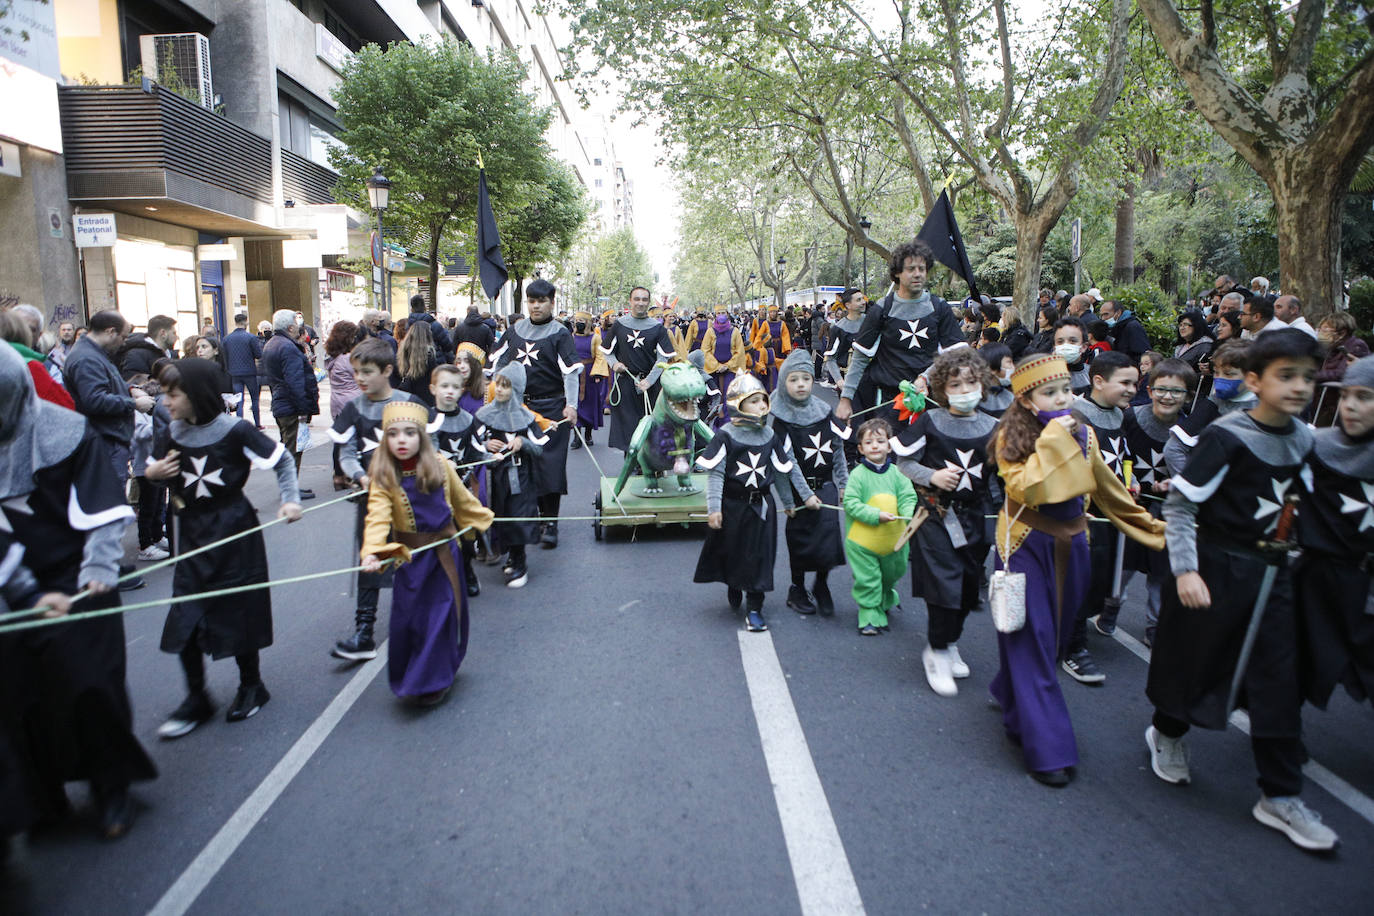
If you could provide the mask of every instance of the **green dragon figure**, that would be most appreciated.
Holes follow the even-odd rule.
[[[659,481],[669,473],[677,475],[677,493],[694,493],[691,470],[694,457],[707,446],[714,434],[712,429],[699,418],[698,402],[707,392],[705,381],[700,371],[687,361],[675,359],[665,364],[660,378],[661,392],[650,415],[643,418],[634,431],[614,492],[619,495],[637,465],[646,480],[642,494],[657,495],[665,493]]]

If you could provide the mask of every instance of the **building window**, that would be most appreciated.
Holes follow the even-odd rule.
[[[323,10],[322,23],[328,31],[334,35],[350,50],[357,54],[362,48],[364,42],[326,6]]]
[[[595,158],[593,161],[594,166],[598,167],[602,166],[602,158]]]
[[[595,187],[600,188],[603,186],[603,180],[598,177],[595,181]]]

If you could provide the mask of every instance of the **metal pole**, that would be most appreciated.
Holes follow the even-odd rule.
[[[863,245],[863,264],[864,286],[864,295],[867,296],[868,282],[867,247]]]
[[[377,211],[378,233],[382,249],[382,302],[381,307],[390,317],[390,287],[388,267],[388,249],[384,238],[383,217],[383,211],[379,207]]]

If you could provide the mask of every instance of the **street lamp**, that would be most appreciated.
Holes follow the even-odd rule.
[[[863,246],[863,260],[864,294],[867,298],[868,290],[867,244]],[[868,231],[872,226],[871,221],[865,216],[860,216],[859,227],[864,231],[865,237],[867,237]]]
[[[381,249],[382,287],[382,308],[390,315],[390,287],[387,269],[387,251],[384,239],[383,214],[388,205],[391,182],[383,176],[379,165],[377,165],[372,176],[366,182],[367,191],[370,204],[376,214],[379,245]]]
[[[785,308],[786,302],[786,285],[785,276],[786,258],[781,256],[777,258],[777,270],[779,285],[779,309]]]

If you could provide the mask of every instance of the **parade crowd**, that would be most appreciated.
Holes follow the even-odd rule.
[[[297,312],[279,311],[254,336],[242,314],[222,339],[211,327],[177,347],[175,321],[156,315],[139,334],[114,310],[45,333],[41,313],[20,305],[0,316],[0,601],[0,837],[69,817],[65,782],[88,780],[104,836],[121,837],[132,825],[131,785],[157,773],[131,726],[120,593],[143,585],[138,566],[124,563],[124,529],[137,524],[137,562],[173,565],[173,592],[159,648],[180,658],[188,693],[157,731],[162,740],[180,739],[212,719],[219,707],[206,688],[205,659],[235,659],[241,683],[224,717],[247,721],[270,701],[258,657],[273,641],[269,562],[258,514],[243,492],[253,468],[273,473],[283,524],[303,518],[299,468],[326,377],[335,498],[353,504],[354,553],[338,559],[356,578],[354,620],[329,652],[352,662],[376,658],[379,592],[393,589],[386,658],[392,692],[421,707],[443,703],[467,651],[470,601],[482,593],[478,566],[496,567],[506,588],[520,589],[538,569],[529,549],[556,550],[570,450],[589,450],[603,428],[611,449],[655,452],[680,474],[703,473],[705,533],[692,581],[719,584],[748,631],[764,632],[781,528],[790,573],[785,605],[798,615],[851,616],[859,636],[881,638],[902,606],[904,578],[926,609],[922,670],[934,695],[950,698],[973,673],[958,649],[970,613],[987,610],[997,631],[999,666],[988,682],[1005,730],[1035,781],[1060,788],[1075,780],[1080,757],[1059,674],[1090,687],[1108,678],[1092,657],[1092,638],[1114,634],[1127,582],[1143,578],[1152,719],[1139,723],[1153,774],[1171,784],[1189,783],[1191,728],[1224,729],[1233,710],[1245,709],[1260,791],[1252,816],[1307,850],[1332,850],[1338,837],[1303,800],[1302,714],[1325,708],[1337,686],[1364,702],[1374,690],[1374,618],[1367,612],[1374,545],[1374,362],[1348,313],[1336,310],[1312,328],[1297,297],[1219,277],[1211,296],[1180,311],[1173,350],[1156,350],[1138,316],[1094,290],[1075,296],[1043,290],[1026,320],[982,296],[953,305],[926,289],[932,251],[918,240],[896,246],[889,265],[890,291],[872,303],[856,288],[817,308],[701,309],[683,316],[640,286],[622,310],[561,312],[553,284],[534,280],[510,326],[472,309],[463,321],[439,321],[417,296],[405,321],[374,310],[317,334]],[[703,434],[655,426],[667,375],[690,365]],[[830,572],[847,564],[853,579],[848,599],[831,591]],[[265,383],[278,436],[266,435],[258,410]]]

